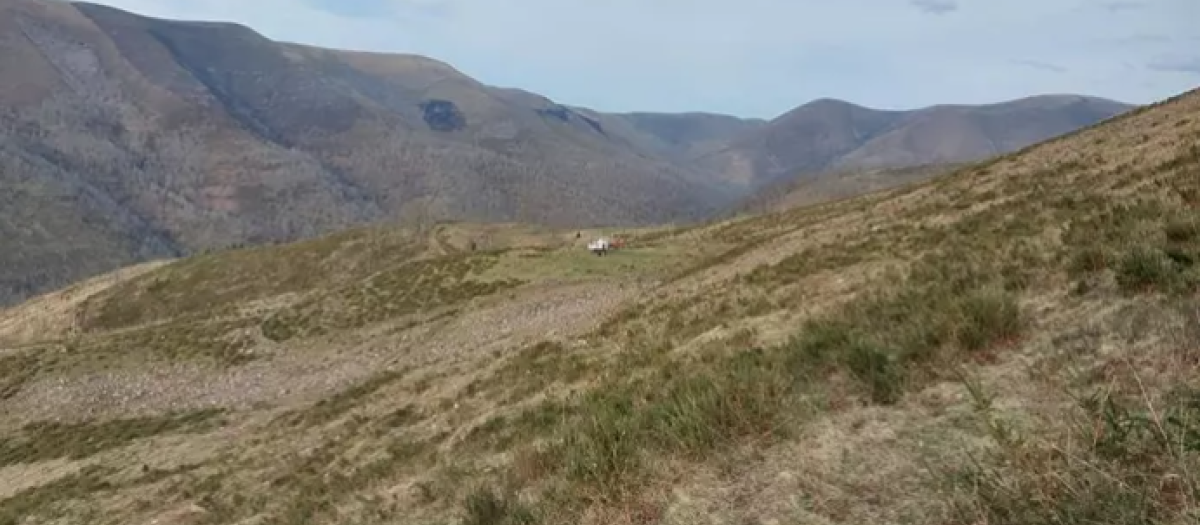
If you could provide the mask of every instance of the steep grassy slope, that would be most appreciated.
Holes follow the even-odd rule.
[[[1200,380],[1200,90],[1089,129],[917,185],[824,204],[700,227],[628,231],[629,247],[601,259],[580,246],[594,234],[449,224],[427,231],[357,230],[304,243],[210,254],[91,286],[64,309],[51,296],[0,316],[11,327],[71,316],[70,331],[4,329],[9,345],[0,354],[0,523],[636,523],[796,523],[1185,524],[1200,518]]]
[[[785,179],[762,188],[729,211],[731,217],[739,213],[757,214],[782,211],[802,206],[808,206],[913,184],[955,171],[966,164],[935,164],[894,168],[852,169],[828,172],[819,177],[800,176],[790,179]]]

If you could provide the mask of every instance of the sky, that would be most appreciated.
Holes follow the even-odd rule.
[[[242,23],[273,39],[332,48],[420,54],[440,60],[487,84],[531,90],[561,103],[608,111],[701,111],[770,119],[812,99],[836,98],[879,109],[907,109],[945,103],[979,104],[1049,93],[1085,94],[1140,104],[1158,101],[1200,85],[1200,0],[90,0],[154,17]]]

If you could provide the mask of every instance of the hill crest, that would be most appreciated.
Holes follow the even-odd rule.
[[[1007,153],[1112,118],[1135,107],[1098,97],[1053,94],[1032,96],[982,105],[943,104],[909,110],[879,110],[832,98],[823,98],[806,103],[735,139],[720,150],[706,154],[702,162],[734,183],[755,190],[797,178],[813,179],[831,171],[914,167],[924,165],[969,162]]]

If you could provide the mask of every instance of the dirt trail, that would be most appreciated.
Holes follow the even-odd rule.
[[[454,361],[487,356],[497,350],[531,344],[544,340],[561,340],[579,336],[589,331],[628,300],[636,297],[641,289],[637,285],[606,282],[558,286],[548,285],[527,291],[515,298],[501,296],[492,299],[488,306],[471,311],[455,318],[421,341],[428,349],[423,361],[428,363],[450,359]]]

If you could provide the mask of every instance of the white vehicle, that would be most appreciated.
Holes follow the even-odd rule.
[[[611,249],[611,244],[609,240],[604,237],[588,243],[588,249],[595,254],[599,256],[605,255]]]

